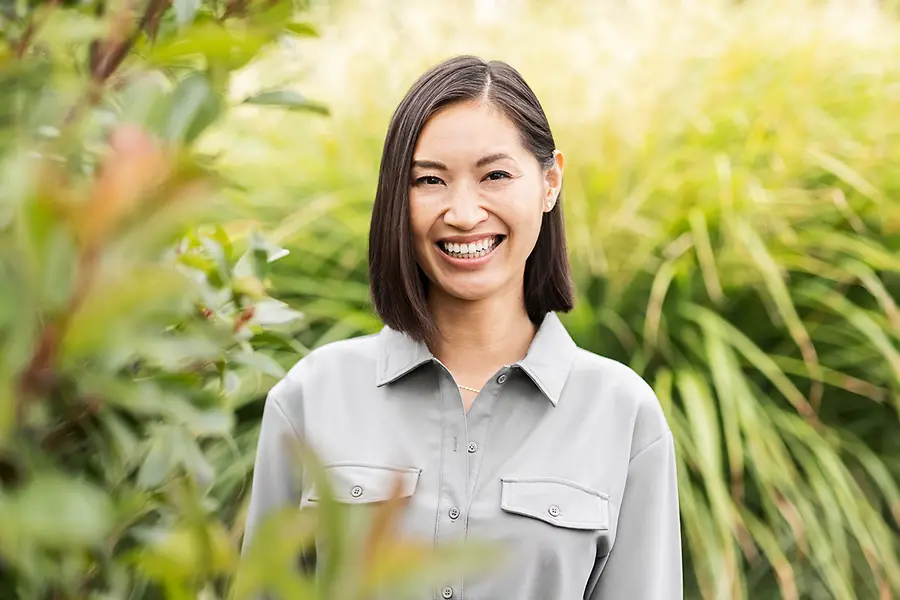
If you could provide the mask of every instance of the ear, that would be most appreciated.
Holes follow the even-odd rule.
[[[554,150],[553,157],[553,163],[545,172],[545,179],[544,183],[545,193],[543,208],[545,212],[550,212],[556,205],[561,189],[565,164],[565,158],[562,152],[558,150]]]

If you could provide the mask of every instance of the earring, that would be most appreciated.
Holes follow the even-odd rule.
[[[553,204],[552,200],[548,200],[547,203],[547,209],[550,210],[552,209]]]

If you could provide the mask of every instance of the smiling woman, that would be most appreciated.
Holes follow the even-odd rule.
[[[551,311],[565,312],[574,307],[562,212],[552,210],[560,202],[564,157],[556,148],[547,118],[537,98],[515,70],[501,61],[486,64],[475,58],[462,57],[439,64],[417,82],[399,105],[387,133],[370,231],[369,262],[373,302],[384,323],[420,341],[438,342],[440,314],[429,307],[434,301],[453,304],[453,299],[477,300],[503,292],[501,304],[516,301],[524,292],[526,318],[536,325]],[[478,251],[477,243],[493,236],[497,248],[485,257],[463,256]],[[393,293],[397,288],[407,291],[401,297]],[[459,244],[445,249],[441,243]]]
[[[440,589],[420,591],[419,598],[641,600],[676,600],[682,597],[681,547],[673,437],[653,390],[628,366],[577,348],[555,313],[571,310],[573,301],[560,200],[565,161],[555,144],[541,104],[516,70],[503,63],[458,56],[433,68],[417,81],[400,104],[388,128],[370,230],[370,281],[375,307],[386,326],[379,334],[324,345],[300,360],[269,394],[263,418],[245,540],[250,540],[263,516],[282,505],[310,505],[317,496],[311,482],[296,478],[287,442],[298,437],[318,450],[342,502],[369,505],[383,500],[397,477],[408,507],[403,534],[432,541],[437,548],[471,539],[495,541],[510,552],[502,567],[484,577],[449,577]]]

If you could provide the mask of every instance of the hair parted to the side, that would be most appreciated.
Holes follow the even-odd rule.
[[[427,279],[417,263],[411,234],[409,192],[413,154],[419,135],[429,118],[446,106],[463,101],[482,100],[501,110],[516,126],[521,134],[523,146],[530,151],[545,169],[553,165],[555,144],[547,118],[536,96],[518,72],[506,63],[499,61],[488,62],[473,56],[457,56],[432,67],[413,84],[393,114],[385,139],[369,235],[369,283],[374,307],[385,324],[392,329],[403,332],[416,340],[429,342],[439,335],[427,304]],[[574,307],[574,295],[567,252],[560,194],[554,210],[544,213],[540,233],[533,251],[526,262],[524,277],[524,294],[527,313],[532,322],[539,324],[548,312],[567,312]]]

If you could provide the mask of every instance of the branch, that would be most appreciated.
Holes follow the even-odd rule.
[[[15,54],[17,59],[23,58],[39,27],[43,25],[58,5],[60,0],[52,0],[48,3],[44,18],[38,24],[37,19],[37,9],[32,13],[32,17],[29,22],[16,48]]]
[[[134,46],[140,35],[141,31],[146,31],[151,38],[155,38],[162,17],[171,4],[172,0],[151,0],[137,27],[131,24],[129,37],[122,39],[117,39],[113,37],[106,41],[96,40],[91,44],[89,55],[89,70],[91,74],[91,84],[89,90],[70,110],[65,119],[65,123],[71,123],[85,108],[95,105],[102,97],[101,91],[103,85],[121,65],[128,53]],[[119,20],[125,20],[130,17],[129,9],[125,8],[115,18]]]
[[[67,307],[59,317],[44,326],[36,349],[18,381],[18,395],[15,411],[15,419],[17,424],[23,423],[27,404],[33,399],[49,392],[55,383],[52,368],[58,354],[60,344],[71,320],[86,298],[91,287],[97,267],[98,255],[96,249],[89,249],[82,253],[78,262],[75,289]]]
[[[247,5],[247,0],[229,0],[226,5],[226,8],[222,17],[222,20],[226,20],[231,17],[241,15],[246,11]]]
[[[118,68],[137,41],[142,31],[146,32],[151,38],[155,38],[162,16],[170,6],[172,0],[151,0],[137,27],[132,27],[130,35],[123,39],[112,38],[104,44],[100,45],[99,57],[91,64],[91,71],[94,81],[101,82],[107,80]],[[116,18],[125,21],[130,17],[129,9],[124,9]]]

